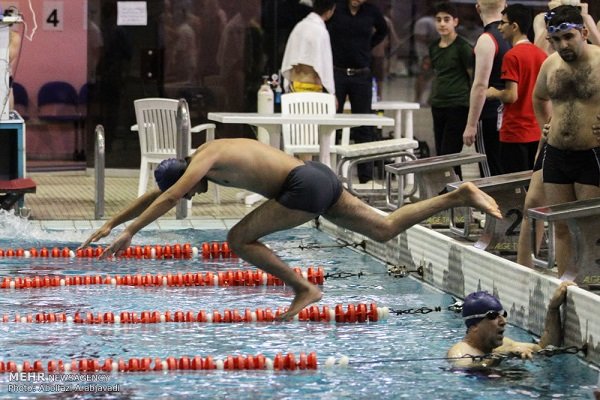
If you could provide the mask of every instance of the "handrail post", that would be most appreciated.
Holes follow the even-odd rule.
[[[187,101],[183,98],[181,98],[178,103],[176,121],[176,159],[183,159],[189,155],[188,153],[191,146],[190,139],[190,120]],[[187,205],[188,201],[184,199],[181,199],[176,206],[176,219],[182,219],[187,218],[188,213]]]
[[[97,220],[104,216],[105,202],[105,135],[103,126],[99,124],[96,127],[95,131],[96,135],[95,144],[95,157],[94,161],[95,173],[95,211],[94,215],[96,220]]]

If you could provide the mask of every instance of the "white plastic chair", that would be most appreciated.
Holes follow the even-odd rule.
[[[336,111],[336,98],[333,94],[324,93],[302,92],[286,93],[281,98],[282,114],[287,115],[307,114],[318,115],[335,115]],[[290,155],[303,154],[307,154],[318,155],[320,150],[319,145],[319,141],[318,126],[314,124],[287,124],[282,126],[283,144],[283,150]],[[341,144],[349,144],[349,129],[343,129]],[[331,165],[335,166],[335,146],[331,146],[332,158]],[[335,143],[335,132],[332,132],[331,143]]]
[[[137,124],[131,127],[131,131],[136,131],[139,137],[141,154],[140,171],[138,190],[138,198],[146,191],[149,177],[153,167],[165,159],[176,156],[176,118],[179,100],[164,98],[145,98],[134,101]],[[208,123],[195,126],[190,129],[190,133],[197,133],[204,132],[206,136],[206,141],[215,140],[215,124]],[[217,185],[212,183],[214,191],[214,202],[219,203],[220,199]],[[187,155],[193,153],[194,149],[190,148]]]

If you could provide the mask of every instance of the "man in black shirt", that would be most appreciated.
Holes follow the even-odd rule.
[[[489,171],[482,171],[483,176],[502,174],[502,165],[499,153],[499,129],[501,124],[502,110],[500,101],[496,99],[486,99],[485,92],[490,86],[502,91],[505,87],[505,83],[501,78],[501,68],[504,55],[510,48],[510,44],[503,38],[498,28],[502,17],[502,11],[506,6],[506,0],[477,0],[476,7],[484,26],[484,32],[480,35],[474,48],[475,60],[475,68],[473,82],[470,94],[470,105],[467,124],[463,134],[463,142],[467,147],[476,143],[478,151],[486,154]]]
[[[371,63],[371,50],[384,39],[388,31],[386,22],[380,10],[374,5],[362,0],[338,0],[335,13],[327,24],[330,36],[333,56],[335,87],[338,104],[338,113],[343,112],[346,96],[349,97],[352,113],[371,113],[372,91],[372,74],[369,67]],[[369,142],[375,140],[375,134],[372,127],[359,127],[352,129],[351,137],[357,143]],[[372,179],[372,173],[373,163],[358,164],[358,172],[359,182],[363,183]]]

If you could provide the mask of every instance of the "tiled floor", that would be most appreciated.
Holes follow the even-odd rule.
[[[25,207],[30,209],[30,219],[44,221],[44,227],[64,228],[66,223],[69,227],[84,228],[99,226],[102,220],[109,219],[124,208],[137,197],[138,177],[107,176],[105,182],[105,204],[103,216],[95,218],[95,182],[93,172],[80,172],[48,172],[27,174],[37,183],[37,193],[26,195]],[[155,223],[162,228],[204,227],[227,228],[250,212],[264,201],[260,201],[250,207],[243,203],[244,193],[238,189],[219,186],[220,204],[215,204],[212,184],[208,192],[194,197],[191,210],[185,220],[176,220],[174,208]],[[382,181],[378,181],[374,184],[381,188]],[[365,188],[369,185],[354,185]]]
[[[93,174],[87,174],[83,172],[48,172],[44,173],[31,173],[27,175],[37,182],[37,192],[26,196],[26,207],[30,209],[30,219],[48,221],[46,225],[61,225],[60,221],[74,221],[73,224],[86,226],[95,219],[95,186]],[[188,221],[175,221],[175,210],[170,211],[159,221],[161,225],[175,224],[180,227],[202,222],[204,226],[210,225],[212,220],[215,227],[223,228],[222,223],[227,224],[227,220],[237,221],[253,209],[258,203],[254,206],[247,206],[241,201],[237,201],[239,190],[229,188],[219,187],[221,201],[218,205],[214,203],[212,191],[194,198],[192,209]],[[136,198],[138,181],[137,177],[121,177],[107,176],[105,183],[105,207],[103,220],[110,218]]]

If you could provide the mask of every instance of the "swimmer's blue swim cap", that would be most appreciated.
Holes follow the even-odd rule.
[[[499,312],[503,310],[503,306],[497,298],[485,291],[480,291],[469,294],[464,300],[462,310],[462,315],[463,319],[474,315],[483,315],[490,311],[497,311]],[[469,318],[464,320],[467,328],[480,322],[484,318]]]
[[[155,170],[154,173],[155,180],[160,190],[163,192],[170,188],[184,173],[186,168],[187,168],[187,164],[185,160],[171,158],[162,161]]]

